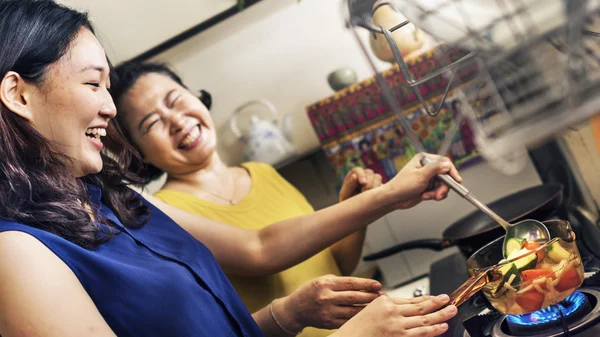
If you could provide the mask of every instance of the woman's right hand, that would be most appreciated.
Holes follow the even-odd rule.
[[[405,209],[410,208],[425,200],[435,200],[439,201],[445,199],[449,191],[449,186],[433,180],[436,175],[441,174],[448,174],[461,184],[462,180],[457,170],[449,158],[431,154],[419,153],[412,158],[402,169],[396,176],[383,186],[396,209]],[[419,162],[423,156],[427,156],[432,162],[424,166]]]
[[[377,281],[365,278],[349,277],[340,277],[332,275],[325,275],[312,280],[306,283],[287,296],[278,300],[273,304],[278,317],[284,326],[293,331],[299,331],[306,327],[312,327],[324,329],[336,329],[353,317],[381,294],[382,285]]]
[[[392,298],[387,296],[382,296],[376,299],[334,333],[331,337],[361,337],[365,336],[380,337],[388,337],[407,336],[424,337],[437,336],[443,333],[448,329],[448,325],[444,322],[455,316],[458,309],[452,305],[441,310],[437,310],[449,302],[449,298],[446,294],[434,297],[426,296],[409,299]]]

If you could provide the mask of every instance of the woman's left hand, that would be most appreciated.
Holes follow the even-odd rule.
[[[347,174],[345,178],[339,194],[339,201],[341,202],[354,196],[360,193],[377,187],[382,185],[382,178],[380,174],[376,174],[372,169],[364,169],[360,167],[355,167]]]
[[[327,329],[333,329],[338,328],[348,320],[353,317],[367,305],[382,294],[380,291],[382,287],[380,283],[374,280],[354,277],[339,277],[332,275],[326,275],[308,282],[286,297],[275,301],[273,309],[280,323],[289,331],[300,331],[306,327],[311,327]]]

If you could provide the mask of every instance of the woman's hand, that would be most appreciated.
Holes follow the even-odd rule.
[[[357,266],[361,256],[366,234],[366,227],[350,235],[331,246],[331,252],[339,268],[343,275],[351,275]],[[369,169],[364,169],[360,167],[355,167],[346,176],[340,191],[339,198],[340,203],[361,193],[378,187],[382,185],[382,176]]]
[[[380,174],[376,174],[372,169],[364,169],[360,167],[355,167],[346,175],[339,194],[339,201],[341,202],[350,198],[362,192],[378,187],[382,184],[382,178]]]
[[[375,300],[333,334],[331,337],[361,337],[365,336],[380,337],[414,336],[423,337],[437,336],[443,333],[448,329],[448,325],[444,322],[456,315],[458,309],[454,306],[449,306],[436,312],[450,300],[446,294],[435,297],[424,296],[411,299],[401,299],[382,296]]]
[[[381,295],[380,291],[382,287],[380,283],[374,280],[352,277],[339,277],[331,275],[327,275],[315,279],[305,284],[288,296],[275,301],[273,309],[278,320],[287,330],[297,332],[306,327],[311,327],[327,329],[334,329],[339,327],[363,309],[368,304]]]
[[[397,209],[403,209],[410,208],[418,204],[424,200],[435,200],[439,201],[445,199],[449,191],[448,186],[432,179],[438,174],[448,174],[454,178],[457,182],[461,183],[462,179],[457,170],[450,160],[446,157],[430,154],[418,153],[410,162],[406,164],[398,174],[384,186],[387,190],[392,199],[398,200],[395,204]],[[424,166],[421,165],[420,160],[424,155],[431,159],[431,163]]]

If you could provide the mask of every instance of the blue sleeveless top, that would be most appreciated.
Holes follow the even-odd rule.
[[[88,185],[90,200],[100,216],[113,222],[120,228],[121,232],[95,250],[87,250],[48,232],[7,220],[0,219],[0,231],[20,231],[32,235],[45,245],[67,264],[77,277],[116,336],[172,337],[204,336],[209,337],[241,336],[252,337],[264,336],[244,306],[210,251],[157,208],[146,202],[151,209],[151,220],[141,229],[127,229],[107,206],[101,203],[101,190],[95,186]]]

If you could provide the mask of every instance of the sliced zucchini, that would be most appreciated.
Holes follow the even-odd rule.
[[[524,239],[515,238],[511,238],[504,244],[506,244],[505,249],[505,258],[511,255],[512,252],[516,251],[521,249],[522,241],[523,243]]]
[[[494,294],[498,291],[503,287],[505,283],[509,281],[512,275],[516,275],[515,276],[510,284],[512,287],[517,289],[521,282],[521,273],[522,271],[535,268],[537,264],[537,255],[533,253],[499,268],[499,272],[503,275],[503,279],[497,287],[490,292]]]
[[[507,265],[500,268],[498,272],[502,273],[503,277],[501,281],[497,287],[491,291],[492,295],[496,294],[499,291],[503,288],[505,283],[506,283],[511,279],[512,275],[515,275],[510,285],[514,288],[518,288],[518,286],[521,282],[520,273],[518,269],[514,263],[512,263]]]
[[[547,254],[554,262],[559,263],[564,260],[568,259],[571,255],[571,253],[562,247],[559,242],[554,242],[554,243],[550,245],[547,249]]]
[[[536,268],[537,262],[537,255],[536,253],[532,253],[515,261],[513,263],[519,271],[520,272],[525,270],[532,269]]]

